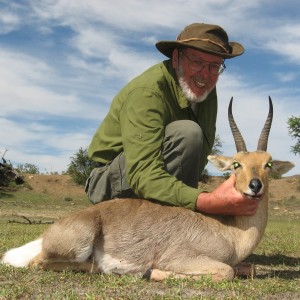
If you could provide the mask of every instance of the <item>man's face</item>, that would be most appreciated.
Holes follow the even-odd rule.
[[[216,85],[219,75],[218,71],[223,62],[223,58],[210,54],[203,52],[190,48],[186,48],[180,50],[176,49],[173,51],[172,64],[177,74],[180,85],[185,95],[189,101],[194,102],[199,102],[203,101]]]

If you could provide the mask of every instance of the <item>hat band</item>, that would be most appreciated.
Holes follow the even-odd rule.
[[[193,38],[188,38],[190,39],[176,40],[181,43],[192,41],[202,41],[210,43],[215,45],[219,47],[225,51],[225,53],[229,53],[229,51],[222,45],[209,39]]]

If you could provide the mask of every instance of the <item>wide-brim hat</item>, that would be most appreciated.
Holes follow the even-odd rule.
[[[160,41],[156,43],[156,46],[159,51],[168,57],[171,58],[174,49],[187,47],[191,48],[228,59],[238,56],[244,53],[244,47],[240,44],[236,42],[229,42],[227,34],[224,29],[217,25],[206,24],[202,23],[193,23],[193,24],[186,26],[182,32],[178,36],[176,41]]]

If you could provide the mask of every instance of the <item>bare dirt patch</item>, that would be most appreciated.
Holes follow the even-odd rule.
[[[44,196],[60,199],[64,199],[69,198],[72,204],[73,199],[76,204],[78,204],[85,206],[90,204],[84,191],[84,187],[76,184],[69,175],[42,175],[38,174],[36,175],[26,175],[25,178],[26,183],[23,188],[25,193],[29,188],[35,193]],[[298,219],[300,215],[300,175],[295,175],[293,176],[285,177],[278,179],[270,179],[269,186],[269,208],[271,213],[283,215],[295,215]],[[211,192],[227,179],[221,176],[210,176],[207,183],[200,182],[199,184],[201,188]]]
[[[84,187],[76,184],[69,175],[39,175],[26,175],[25,178],[26,182],[30,185],[35,192],[40,193],[46,193],[52,195],[56,197],[60,197],[66,195],[70,195],[70,197],[85,196]],[[277,202],[286,199],[295,198],[300,196],[300,175],[296,175],[294,176],[286,177],[279,179],[270,179],[270,183],[269,190],[270,194],[269,196],[271,201]],[[212,191],[223,182],[226,180],[224,177],[218,176],[212,176],[207,183],[200,183],[200,186],[208,191]]]
[[[35,175],[25,175],[25,180],[34,191],[40,194],[44,194],[43,193],[51,195],[55,197],[61,197],[67,195],[71,197],[85,196],[84,187],[79,185],[75,183],[69,175],[42,175],[39,174]]]

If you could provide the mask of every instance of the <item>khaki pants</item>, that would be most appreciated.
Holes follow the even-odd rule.
[[[201,129],[197,123],[189,120],[181,120],[170,123],[166,126],[163,147],[163,154],[166,171],[189,186],[197,188],[198,184],[200,170],[199,169],[201,154],[203,143],[203,134]],[[90,200],[94,203],[115,198],[135,198],[137,197],[127,181],[125,165],[125,157],[123,151],[111,162],[104,166],[94,169],[87,180],[85,190]]]

